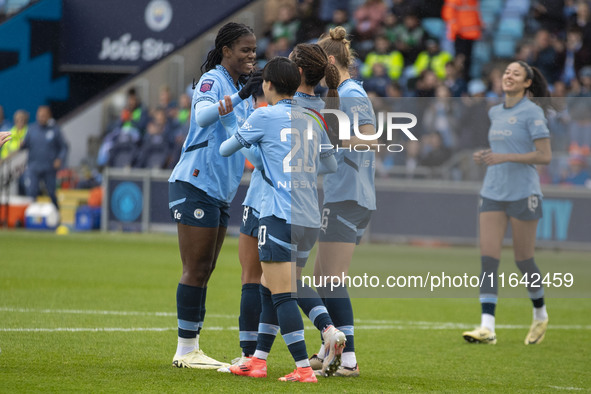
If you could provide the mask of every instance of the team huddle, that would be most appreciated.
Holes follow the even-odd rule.
[[[270,60],[261,72],[254,71],[256,40],[251,28],[230,22],[219,30],[216,43],[202,69],[204,73],[196,87],[193,99],[194,113],[181,158],[169,180],[169,208],[178,228],[183,274],[177,290],[178,346],[172,364],[178,367],[207,368],[253,377],[267,377],[266,360],[279,330],[296,364],[295,371],[279,379],[287,381],[316,382],[316,376],[359,376],[355,354],[353,313],[347,289],[341,286],[328,291],[304,286],[299,278],[317,239],[320,246],[314,270],[328,274],[347,271],[355,246],[359,241],[375,207],[373,166],[360,167],[359,163],[376,160],[373,152],[336,152],[332,147],[330,130],[320,112],[327,106],[345,111],[340,105],[339,96],[368,98],[363,88],[347,73],[352,59],[345,29],[337,28],[314,44],[298,44],[288,58],[278,57]],[[228,207],[235,195],[243,172],[245,157],[255,166],[245,200],[239,240],[239,257],[242,268],[242,290],[239,329],[242,356],[229,365],[206,356],[199,347],[198,340],[205,313],[206,286],[218,256],[228,223]],[[321,332],[322,344],[318,353],[308,358],[300,307]],[[370,103],[359,116],[359,131],[371,135],[375,133],[375,117]],[[261,85],[268,106],[254,110],[253,94]],[[324,203],[321,216],[317,191],[318,177],[324,173]],[[329,89],[326,101],[314,94],[315,88],[323,79]]]
[[[360,241],[376,207],[375,179],[375,152],[331,148],[362,143],[372,146],[371,136],[375,134],[376,120],[371,103],[361,84],[351,78],[348,70],[353,59],[345,28],[336,27],[313,44],[297,44],[288,58],[277,57],[269,61],[262,71],[255,71],[256,38],[251,28],[241,24],[229,23],[221,28],[202,68],[203,74],[195,88],[190,126],[180,159],[169,179],[169,207],[173,220],[177,223],[179,246],[183,270],[177,291],[178,343],[172,364],[177,367],[213,369],[238,375],[259,378],[267,376],[267,358],[279,330],[296,364],[296,370],[279,379],[283,381],[316,382],[318,376],[357,377],[359,372],[355,351],[353,308],[345,285],[312,289],[299,279],[313,247],[318,242],[314,275],[347,276],[355,247]],[[239,258],[242,269],[242,287],[239,326],[239,338],[242,355],[229,365],[207,356],[199,346],[199,336],[203,326],[208,281],[215,267],[228,226],[228,211],[243,174],[245,157],[255,166],[245,200],[239,239]],[[362,141],[352,131],[349,140],[339,141],[320,113],[324,109],[338,109],[357,121],[358,132],[367,136]],[[318,352],[309,357],[304,339],[304,327],[300,308],[321,333],[322,343]],[[491,303],[496,304],[496,288],[481,296],[488,321],[483,319],[486,337],[494,338],[494,308]],[[499,265],[494,249],[483,261],[483,274]],[[527,272],[539,272],[527,250],[519,261]],[[261,86],[268,106],[255,109],[253,96]],[[319,175],[323,175],[324,200],[320,210],[317,189]],[[325,99],[315,96],[315,88],[321,81],[329,88]],[[463,333],[468,341],[481,341],[479,332]],[[544,334],[548,319],[543,308],[543,314],[534,316],[542,323]],[[534,307],[544,307],[542,294],[538,290]],[[348,105],[342,98],[362,100],[365,105]],[[484,151],[478,160],[501,160]],[[548,139],[542,127],[535,138]],[[498,212],[504,209],[493,206],[487,210]]]

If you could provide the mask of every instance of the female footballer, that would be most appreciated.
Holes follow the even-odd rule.
[[[545,115],[549,103],[543,99],[550,96],[546,82],[540,71],[522,61],[509,63],[502,77],[502,88],[504,92],[504,103],[491,108],[489,112],[491,123],[489,134],[490,149],[475,152],[472,157],[476,163],[488,165],[481,192],[479,223],[482,278],[484,284],[480,287],[481,317],[481,326],[473,331],[464,332],[463,337],[467,342],[495,344],[497,340],[495,332],[495,312],[498,290],[497,275],[503,239],[508,225],[511,225],[515,261],[527,282],[527,289],[533,304],[533,322],[525,339],[525,345],[540,343],[544,338],[548,323],[548,315],[545,307],[541,273],[534,260],[534,253],[537,224],[542,215],[542,197],[539,178],[535,164],[549,164],[552,158],[549,132]]]
[[[315,243],[320,225],[320,213],[314,208],[318,204],[316,184],[318,171],[322,164],[328,171],[336,171],[336,161],[333,156],[334,150],[319,151],[320,145],[328,143],[328,135],[315,123],[309,121],[308,111],[293,102],[292,97],[300,85],[301,77],[297,65],[287,58],[277,57],[268,62],[263,71],[263,90],[270,106],[258,109],[247,120],[220,148],[221,155],[230,155],[244,147],[249,148],[255,144],[259,149],[263,164],[261,175],[263,179],[258,239],[259,257],[262,265],[261,294],[262,311],[260,317],[256,349],[253,357],[243,364],[230,366],[230,371],[238,375],[264,378],[267,374],[266,360],[275,337],[279,329],[296,364],[296,370],[280,379],[284,381],[317,382],[316,377],[309,364],[303,332],[303,323],[296,298],[291,296],[295,285],[295,276],[292,271],[298,256],[309,253]],[[341,339],[344,344],[344,334]]]
[[[359,243],[376,205],[374,181],[375,177],[375,153],[340,150],[335,154],[339,168],[336,173],[325,175],[323,184],[324,198],[322,213],[322,225],[319,237],[318,252],[314,272],[315,276],[336,276],[347,275],[355,247]],[[353,111],[357,112],[359,130],[362,134],[371,135],[375,134],[375,116],[372,105],[360,83],[351,78],[349,69],[354,59],[346,31],[343,27],[338,26],[322,37],[318,43],[326,52],[330,61],[339,69],[340,81],[338,91],[340,102],[340,109],[348,115],[349,119],[355,119]],[[352,305],[346,287],[342,285],[332,289],[317,289],[324,300],[328,312],[337,328],[346,334],[346,345],[343,351],[340,366],[333,376],[359,376],[354,344],[354,326]],[[320,369],[325,356],[325,346],[322,346],[319,352],[310,359],[313,369]],[[353,136],[353,120],[350,140],[338,142],[352,145],[358,143],[372,145],[378,141],[362,141]]]
[[[193,95],[190,127],[180,158],[169,179],[169,207],[172,218],[177,224],[179,246],[182,265],[182,275],[177,288],[178,342],[177,350],[173,358],[173,366],[189,368],[215,369],[228,365],[206,356],[199,346],[199,335],[204,321],[207,284],[215,266],[227,229],[229,205],[235,194],[243,172],[244,156],[240,154],[230,157],[222,157],[219,153],[219,146],[228,136],[219,119],[218,102],[226,95],[231,95],[238,123],[242,124],[254,110],[251,95],[260,85],[260,75],[252,74],[246,83],[243,78],[253,72],[256,47],[256,39],[252,29],[242,24],[228,23],[219,30],[215,40],[215,48],[210,51],[201,69],[203,73]]]
[[[242,269],[242,293],[240,306],[239,329],[239,338],[243,356],[232,363],[239,365],[244,363],[253,355],[256,348],[259,319],[261,310],[260,301],[259,287],[262,270],[259,258],[258,239],[258,224],[260,215],[264,182],[261,171],[255,168],[251,176],[250,184],[243,205],[243,215],[239,238],[239,257]],[[315,95],[314,89],[324,77],[329,88],[327,98],[338,98],[339,73],[335,66],[328,63],[327,55],[318,44],[297,44],[289,57],[298,66],[301,77],[301,82],[294,96],[299,105],[317,112],[326,107],[323,99]],[[325,332],[325,336],[340,334],[333,330],[329,330],[333,324],[322,301],[316,292],[308,286],[304,287],[298,279],[298,302],[301,308],[321,332]],[[339,349],[333,349],[334,356],[326,359],[324,363],[332,368],[326,373],[331,374],[336,363],[334,358],[340,357]],[[301,277],[301,270],[307,261],[308,255],[303,253],[297,260],[297,277]],[[231,112],[231,102],[228,108],[220,107],[220,116]],[[219,372],[229,372],[229,368],[221,368]]]

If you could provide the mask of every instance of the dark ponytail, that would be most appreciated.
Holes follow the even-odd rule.
[[[525,90],[530,92],[531,100],[543,109],[544,113],[547,115],[548,110],[553,107],[550,101],[551,94],[548,88],[548,84],[545,78],[539,69],[530,65],[523,61],[520,60],[516,62],[526,70],[526,80],[531,80],[532,82],[530,86]]]
[[[549,109],[553,107],[550,100],[551,94],[548,88],[548,84],[545,78],[539,69],[535,67],[531,67],[533,74],[532,83],[528,89],[531,93],[532,101],[541,107],[546,115]]]
[[[253,29],[243,24],[230,22],[220,28],[215,40],[215,48],[208,52],[206,60],[201,67],[201,72],[205,73],[215,68],[217,64],[221,64],[223,57],[223,47],[227,47],[231,48],[235,41],[245,35],[253,35],[254,33]]]
[[[331,109],[338,109],[340,105],[340,101],[338,92],[338,88],[340,81],[340,74],[338,68],[333,64],[328,64],[325,71],[325,81],[328,88],[329,89],[326,96],[326,108]]]

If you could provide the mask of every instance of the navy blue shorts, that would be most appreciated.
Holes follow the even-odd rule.
[[[187,225],[198,227],[216,228],[217,227],[227,227],[229,218],[229,204],[209,196],[205,192],[189,183],[181,181],[169,182],[169,209],[173,221]]]
[[[243,206],[243,210],[242,221],[240,227],[240,233],[253,237],[258,238],[259,228],[259,212],[251,207],[247,206]]]
[[[264,262],[297,262],[297,266],[301,267],[305,266],[309,255],[315,243],[318,236],[319,229],[288,224],[285,220],[273,216],[270,216],[259,219],[259,225],[258,244],[260,260]]]
[[[372,215],[372,211],[359,205],[354,201],[342,201],[344,202],[328,203],[323,206],[322,213],[322,219],[319,240],[321,242],[338,242],[359,244]]]
[[[528,221],[542,219],[542,198],[537,195],[532,195],[527,198],[515,201],[500,201],[492,200],[481,196],[479,212],[483,212],[500,211],[504,212],[507,216],[515,218],[519,220]]]

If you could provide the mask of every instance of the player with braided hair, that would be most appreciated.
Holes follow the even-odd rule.
[[[172,218],[177,224],[179,246],[182,265],[182,275],[177,288],[178,343],[172,366],[189,368],[216,369],[227,365],[205,355],[199,346],[199,337],[204,319],[207,284],[214,269],[227,230],[229,205],[236,193],[243,171],[245,158],[240,153],[230,157],[222,157],[219,153],[219,146],[228,137],[220,121],[218,111],[218,102],[230,94],[237,120],[240,126],[254,110],[251,96],[263,82],[259,73],[253,73],[256,53],[256,38],[251,28],[243,24],[228,23],[219,30],[215,42],[215,48],[210,51],[200,70],[204,73],[195,87],[189,131],[183,146],[181,156],[169,179],[169,207]]]

